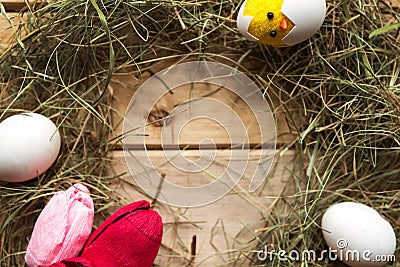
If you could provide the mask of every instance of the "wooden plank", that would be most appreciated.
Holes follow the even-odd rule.
[[[173,94],[167,94],[162,98],[158,102],[155,106],[153,112],[157,114],[157,111],[165,116],[171,113],[179,104],[187,102],[194,98],[203,96],[220,101],[230,107],[234,113],[238,115],[246,128],[249,138],[251,146],[257,146],[261,141],[261,136],[258,124],[254,115],[254,111],[242,100],[237,97],[237,95],[226,89],[208,85],[198,84],[194,89],[189,85],[180,87],[175,89]],[[116,75],[110,85],[113,95],[113,107],[114,111],[112,119],[115,131],[115,135],[121,135],[122,133],[124,114],[128,106],[131,99],[141,84],[151,76],[150,72],[144,72],[140,78],[132,74],[124,74]],[[214,121],[205,119],[194,121],[186,125],[179,135],[181,147],[190,147],[194,144],[198,144],[200,140],[207,137],[213,140],[219,148],[224,148],[229,147],[230,139],[240,138],[239,133],[232,132],[228,134],[224,128],[219,125]],[[291,143],[295,138],[289,129],[284,112],[280,109],[276,109],[279,105],[279,101],[271,95],[275,121],[278,147],[279,145]],[[148,148],[160,148],[162,132],[162,130],[175,130],[172,125],[169,127],[161,127],[160,123],[151,124],[149,119],[149,125],[144,129],[147,135],[145,139]],[[152,66],[151,72],[155,73],[174,64],[170,62],[163,62]],[[173,122],[173,117],[168,121]]]
[[[397,8],[399,8],[400,6],[400,0],[391,0],[391,3],[392,7]]]
[[[256,166],[256,162],[250,160],[244,176],[232,192],[212,204],[200,207],[187,209],[172,207],[159,203],[155,204],[155,209],[161,214],[164,224],[163,246],[155,262],[159,266],[188,266],[191,257],[190,248],[192,237],[196,234],[197,244],[196,255],[192,263],[196,266],[218,266],[238,257],[241,251],[248,252],[256,247],[256,240],[254,242],[255,230],[265,227],[262,218],[268,215],[269,210],[283,193],[286,183],[290,180],[293,163],[294,152],[289,151],[282,158],[277,158],[273,169],[263,187],[254,193],[248,193],[247,188],[251,174]],[[122,151],[114,151],[111,156],[116,174],[123,174],[120,184],[113,185],[119,193],[125,196],[127,203],[141,199],[153,200],[139,191],[134,180],[128,172]],[[174,182],[185,181],[186,186],[199,185],[192,173],[183,173],[166,162],[162,151],[148,151],[151,161],[166,174],[166,178]],[[230,151],[218,151],[216,159],[219,163],[229,162]],[[209,172],[218,173],[225,168],[224,164],[210,166]],[[192,157],[198,154],[194,151],[184,151],[183,156]],[[250,155],[251,159],[259,156],[259,150],[253,150]],[[236,266],[248,266],[248,262],[244,258],[242,264]],[[286,188],[285,195],[293,192]]]
[[[30,7],[34,8],[44,6],[42,5],[46,4],[46,1],[34,0],[27,0],[26,2],[23,0],[1,0],[0,2],[2,3],[6,11],[11,12],[15,12],[24,11],[28,8],[27,7],[26,3],[29,3]]]
[[[25,2],[24,1],[12,0],[1,0],[0,2],[1,2],[7,11],[18,11],[22,9],[22,8],[26,6]]]
[[[1,50],[5,49],[9,44],[10,41],[13,40],[14,34],[14,30],[9,22],[7,18],[0,14],[0,53],[1,55]],[[19,23],[23,20],[22,19],[18,14],[19,13],[7,13],[8,16],[15,28],[17,28]]]

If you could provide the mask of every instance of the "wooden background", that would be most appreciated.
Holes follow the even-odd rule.
[[[284,118],[284,114],[280,113],[279,103],[276,99],[272,99],[277,133],[277,148],[273,167],[266,182],[260,190],[250,194],[247,190],[249,179],[256,165],[255,159],[260,154],[257,149],[251,152],[249,164],[244,177],[239,184],[231,193],[216,202],[206,206],[188,209],[171,207],[163,205],[156,205],[155,209],[162,215],[164,223],[164,231],[163,244],[155,263],[160,266],[230,266],[229,262],[234,260],[240,255],[241,251],[247,252],[255,247],[257,243],[257,229],[264,228],[263,216],[268,216],[268,212],[281,193],[286,181],[290,178],[293,167],[294,150],[285,148],[295,141],[295,136],[291,133]],[[217,159],[220,164],[213,164],[209,171],[213,173],[220,173],[224,170],[230,155],[227,145],[229,141],[226,132],[212,122],[205,120],[201,120],[187,125],[179,136],[181,143],[190,148],[196,148],[202,138],[212,138],[218,148]],[[116,134],[120,134],[122,130],[122,119],[129,102],[136,90],[145,79],[151,76],[149,71],[139,79],[131,74],[116,75],[110,85],[113,95],[112,105],[115,110],[113,117],[113,123]],[[183,173],[166,162],[162,148],[160,138],[161,128],[154,124],[146,127],[146,145],[152,149],[149,153],[151,160],[158,169],[166,175],[166,179],[178,178],[189,186],[193,179],[192,174]],[[121,183],[115,185],[115,189],[122,193],[130,202],[140,199],[152,200],[140,193],[126,166],[123,153],[118,146],[111,155],[116,173],[122,174]],[[248,132],[252,143],[256,143],[261,138],[256,126],[252,124],[254,119],[248,107],[242,102],[237,100],[235,95],[220,91],[215,98],[229,104],[233,110],[240,111],[242,121],[249,127]],[[189,99],[184,87],[181,94],[176,94],[172,97],[165,97],[157,104],[159,109],[169,112],[178,104]],[[0,15],[0,51],[7,46],[13,34],[10,24],[4,17]],[[17,11],[24,7],[24,1],[16,0],[1,0],[13,22],[19,23]],[[173,62],[158,62],[150,70],[155,73],[173,64]],[[183,152],[184,156],[190,158],[199,156],[197,149],[189,149]],[[204,96],[210,92],[205,87],[199,94]],[[194,236],[196,245],[195,250],[193,246]],[[400,4],[397,0],[395,5]]]

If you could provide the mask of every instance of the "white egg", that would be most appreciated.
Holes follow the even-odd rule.
[[[24,113],[12,116],[0,122],[0,180],[11,182],[20,182],[32,179],[43,173],[53,164],[57,157],[61,146],[60,135],[56,126],[50,119],[42,115],[34,113]]]
[[[393,229],[389,222],[384,219],[376,210],[363,204],[351,202],[344,202],[330,206],[323,216],[321,225],[323,232],[323,237],[328,245],[336,255],[338,259],[353,267],[370,266],[381,266],[385,265],[387,261],[392,261],[394,258],[394,254],[396,247],[396,237]]]

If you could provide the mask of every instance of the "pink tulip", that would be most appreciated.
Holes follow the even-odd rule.
[[[31,267],[45,267],[64,259],[77,256],[83,247],[91,232],[94,216],[94,206],[88,189],[83,184],[75,184],[65,191],[57,192],[50,200],[37,219],[27,250],[25,257],[26,264]]]

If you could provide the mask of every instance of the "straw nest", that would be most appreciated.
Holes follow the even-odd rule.
[[[131,71],[139,75],[154,62],[169,58],[191,58],[201,60],[223,61],[244,70],[265,89],[265,95],[275,94],[281,102],[276,112],[283,110],[296,140],[281,147],[279,152],[283,154],[288,149],[296,149],[296,163],[287,187],[271,210],[264,211],[265,228],[258,231],[258,247],[242,253],[238,260],[245,261],[248,265],[263,264],[254,257],[254,250],[267,244],[278,250],[326,249],[319,225],[322,214],[330,204],[346,200],[356,201],[370,205],[380,212],[399,232],[400,222],[400,60],[399,9],[395,10],[388,1],[361,0],[357,1],[329,0],[327,16],[322,29],[309,40],[294,47],[278,49],[245,41],[236,30],[235,20],[240,1],[188,1],[70,0],[51,2],[46,5],[28,8],[24,14],[25,22],[14,26],[16,38],[0,56],[0,120],[22,111],[38,112],[48,116],[59,125],[63,140],[62,150],[57,161],[49,171],[32,181],[16,184],[0,183],[1,266],[23,266],[24,251],[36,217],[54,192],[65,189],[74,182],[84,183],[92,191],[98,220],[108,215],[108,208],[125,201],[109,187],[118,176],[112,172],[108,152],[116,143],[109,138],[114,135],[110,120],[110,92],[107,85],[115,72]],[[275,258],[264,266],[298,266],[297,262],[280,262]],[[305,262],[303,266],[338,266],[325,260],[320,262]]]

